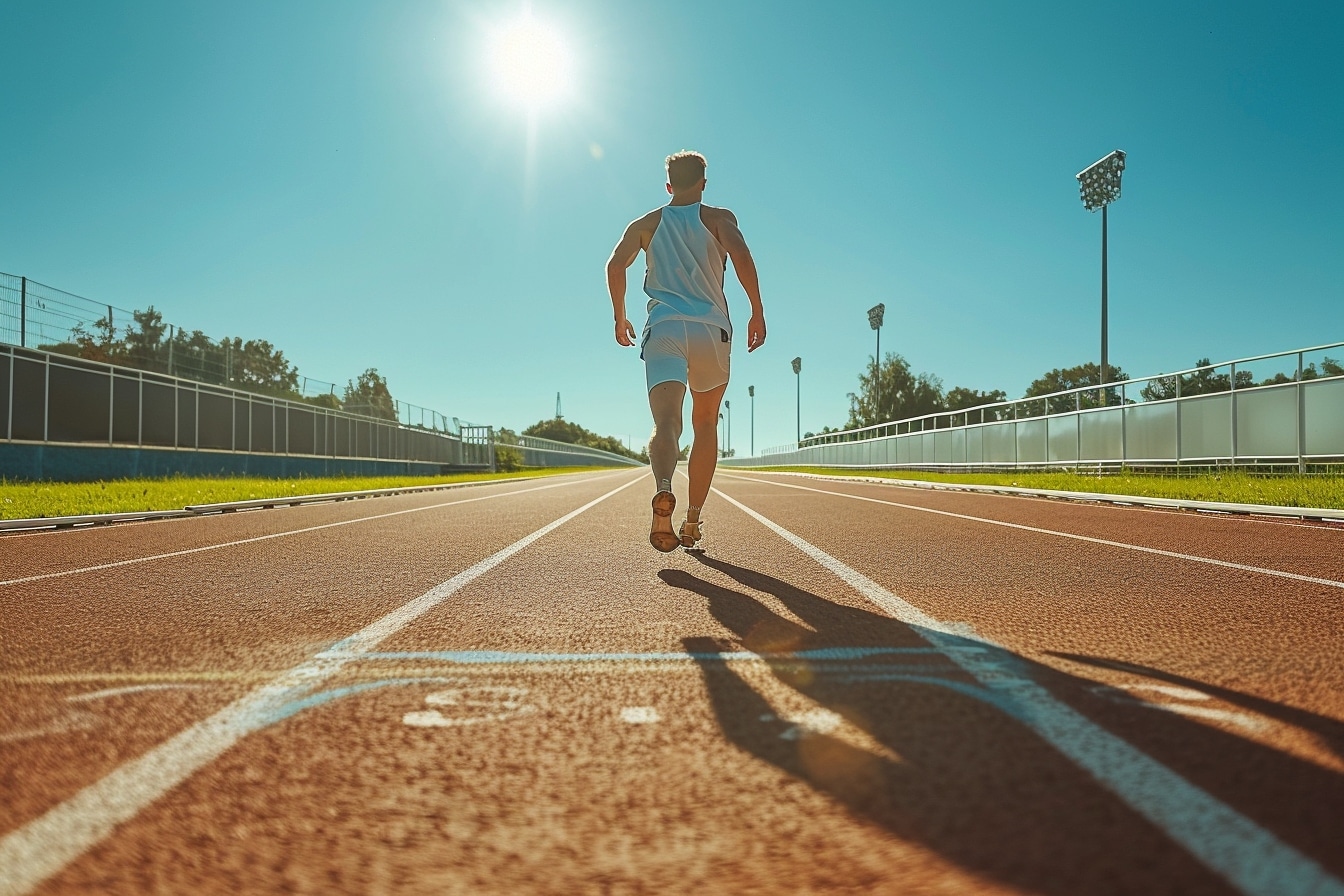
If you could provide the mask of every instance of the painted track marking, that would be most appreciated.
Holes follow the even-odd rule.
[[[452,595],[552,531],[614,495],[644,480],[641,475],[568,513],[479,562],[338,643],[336,655],[321,653],[115,770],[0,840],[0,896],[16,896],[31,890],[113,832],[117,825],[130,819],[249,734],[268,725],[352,660],[396,633]]]
[[[460,727],[508,720],[535,712],[536,706],[523,702],[529,691],[522,687],[495,685],[470,685],[430,693],[424,698],[427,706],[447,708],[447,713],[440,709],[409,712],[403,716],[403,724],[414,727]]]
[[[133,565],[254,543],[322,530],[453,506],[571,485],[589,480],[570,480],[506,492],[497,493],[357,518],[232,541],[169,552],[61,571],[39,574],[0,581],[0,586],[15,585]]]
[[[660,721],[660,716],[655,707],[647,706],[633,706],[622,708],[620,715],[622,720],[629,724],[654,724]]]
[[[1344,589],[1344,582],[1205,557],[1033,526],[874,498],[786,483],[739,476],[725,476],[740,481],[758,483],[762,482],[780,487],[802,490],[830,496],[850,499],[1020,530],[1182,560],[1207,564],[1275,577]]]
[[[204,686],[200,684],[168,682],[162,683],[151,683],[118,687],[70,696],[64,699],[68,702],[85,702],[101,700],[111,697],[148,692],[158,691],[188,689],[197,689]]]
[[[869,578],[716,488],[714,492],[836,575],[891,617],[906,624],[936,648],[946,648],[950,659],[1000,698],[1005,709],[1215,872],[1221,874],[1242,892],[1262,896],[1309,893],[1318,896],[1344,896],[1344,885],[1313,860],[1117,736],[1099,726],[1055,698],[1022,668],[1022,661],[1007,649],[972,634],[964,624],[951,625],[933,618]],[[980,652],[961,651],[968,637],[991,649]]]

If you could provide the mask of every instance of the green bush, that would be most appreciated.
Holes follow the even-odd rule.
[[[495,462],[497,470],[503,472],[512,472],[521,468],[523,464],[523,455],[521,450],[511,446],[495,444]]]

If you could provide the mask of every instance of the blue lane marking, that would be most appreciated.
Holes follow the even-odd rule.
[[[655,652],[537,653],[480,650],[385,652],[358,653],[348,657],[355,660],[434,661],[466,665],[613,662],[709,662],[774,661],[845,662],[889,655],[946,655],[948,649],[879,647],[834,647],[783,653],[758,653],[747,651],[701,652]],[[347,656],[334,648],[318,656],[325,658]],[[987,648],[968,646],[957,650],[980,652]]]
[[[706,663],[763,662],[773,664],[818,663],[817,672],[832,680],[847,684],[882,682],[903,682],[944,687],[992,705],[1010,715],[1016,715],[1014,703],[975,684],[947,679],[948,668],[937,665],[855,663],[880,657],[941,656],[960,651],[980,653],[990,649],[979,645],[938,649],[927,647],[835,647],[776,653],[759,653],[747,651],[693,652],[645,652],[535,653],[482,650],[381,652],[345,654],[339,650],[342,641],[318,657],[382,661],[432,661],[461,665],[514,665],[605,662]],[[249,722],[252,728],[262,729],[310,709],[352,696],[389,687],[458,682],[462,680],[428,675],[382,679],[309,693],[274,708]]]

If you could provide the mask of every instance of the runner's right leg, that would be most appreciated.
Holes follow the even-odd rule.
[[[655,384],[649,391],[650,408],[654,419],[654,428],[647,448],[655,481],[655,489],[659,492],[672,490],[672,479],[680,454],[679,443],[682,431],[682,407],[686,387],[680,382],[671,381]],[[651,535],[664,532],[675,540],[671,516],[660,516],[655,512],[652,524]]]

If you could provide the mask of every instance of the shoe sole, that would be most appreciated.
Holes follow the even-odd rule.
[[[650,543],[658,552],[670,553],[682,544],[680,539],[673,531],[651,531],[649,538]],[[670,491],[659,491],[652,500],[651,506],[655,519],[660,517],[670,518],[675,510],[676,502],[675,496]]]

